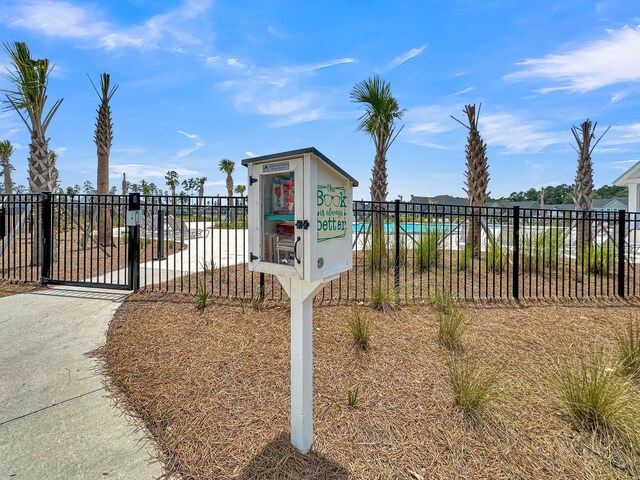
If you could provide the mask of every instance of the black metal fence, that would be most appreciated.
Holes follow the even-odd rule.
[[[437,290],[444,290],[457,297],[470,299],[640,297],[640,214],[622,211],[585,213],[555,210],[420,204],[403,202],[354,202],[353,243],[353,269],[327,285],[317,297],[317,302],[368,301],[383,295],[408,303],[426,299]],[[276,278],[248,271],[247,199],[243,197],[202,197],[140,196],[140,227],[126,227],[128,199],[117,195],[5,195],[0,210],[0,277],[5,280],[88,285],[194,294],[204,287],[214,297],[253,299],[257,298],[282,299],[285,295]]]

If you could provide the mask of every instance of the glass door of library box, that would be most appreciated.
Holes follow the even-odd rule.
[[[302,190],[303,172],[303,162],[301,158],[254,165],[254,178],[258,178],[258,185],[260,189],[260,196],[259,218],[262,225],[259,261],[270,264],[267,269],[270,273],[303,277],[303,262],[304,240],[303,229],[296,229],[296,222],[303,219],[304,214]]]

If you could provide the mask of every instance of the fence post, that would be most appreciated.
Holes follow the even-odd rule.
[[[513,277],[512,282],[513,292],[512,292],[514,299],[519,300],[519,271],[520,249],[520,206],[514,206],[513,211],[513,226],[514,230],[513,235],[513,241],[514,245],[513,252]]]
[[[50,279],[52,251],[52,218],[51,197],[51,193],[47,192],[43,192],[40,197],[41,211],[41,220],[40,224],[41,228],[41,247],[42,251],[41,258],[41,275],[40,282],[43,286]]]
[[[131,224],[128,220],[127,224],[128,236],[128,288],[135,291],[139,289],[140,275],[140,227],[139,223]],[[140,193],[130,193],[128,201],[128,211],[139,212],[140,208]]]
[[[626,211],[622,209],[618,211],[618,244],[617,248],[618,252],[618,296],[624,299],[625,293],[625,254],[624,256],[626,221]]]
[[[394,202],[394,246],[395,250],[394,261],[394,289],[396,302],[399,302],[400,292],[400,200],[396,199]]]

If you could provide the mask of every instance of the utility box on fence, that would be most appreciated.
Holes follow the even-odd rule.
[[[250,270],[296,278],[310,282],[321,280],[325,282],[338,277],[341,272],[351,269],[352,263],[352,189],[359,184],[356,180],[313,147],[243,160],[242,164],[248,167],[249,173],[248,189]]]
[[[307,454],[313,442],[312,415],[313,400],[312,321],[313,298],[326,283],[352,267],[352,189],[358,182],[313,147],[243,160],[242,164],[249,168],[248,186],[250,270],[276,275],[291,300],[291,443],[300,451]]]

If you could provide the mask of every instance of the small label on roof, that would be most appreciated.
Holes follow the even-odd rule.
[[[279,162],[269,163],[262,165],[262,173],[270,173],[282,171],[286,171],[290,169],[289,161],[283,161]]]

